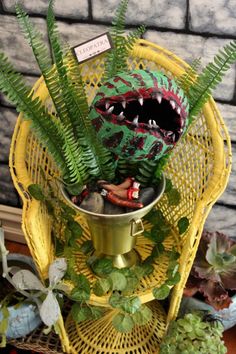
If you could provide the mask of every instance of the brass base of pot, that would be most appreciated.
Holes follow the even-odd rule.
[[[135,251],[134,249],[124,254],[112,255],[107,255],[102,253],[98,253],[96,250],[94,253],[94,255],[99,258],[105,258],[112,259],[113,263],[113,266],[120,269],[122,268],[131,267],[140,263],[141,258],[137,251]]]

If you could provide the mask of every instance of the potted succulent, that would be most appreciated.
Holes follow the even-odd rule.
[[[204,231],[202,235],[200,243],[184,292],[184,297],[181,306],[182,311],[187,311],[190,309],[200,309],[207,310],[221,320],[226,330],[236,324],[236,297],[235,293],[236,287],[236,242],[228,237],[228,236],[219,232],[210,232]]]
[[[160,347],[160,354],[215,354],[213,353],[222,354],[227,353],[227,349],[221,339],[223,331],[223,327],[222,324],[204,313],[205,312],[198,312],[188,313],[182,318],[180,318],[175,321],[171,322],[167,333]]]
[[[0,280],[1,284],[0,315],[0,331],[1,341],[0,346],[3,347],[6,345],[6,339],[12,339],[26,336],[43,322],[48,327],[56,326],[56,323],[61,313],[58,300],[62,295],[63,286],[59,284],[67,269],[67,265],[64,258],[57,259],[49,266],[49,284],[47,287],[38,279],[36,269],[31,257],[17,254],[8,254],[4,244],[4,233],[2,228],[0,228],[0,238],[1,276]]]
[[[23,119],[30,120],[32,129],[53,159],[60,173],[60,181],[65,188],[68,199],[76,206],[78,211],[86,215],[93,237],[94,244],[99,256],[104,254],[116,258],[132,252],[138,232],[142,231],[141,217],[138,212],[143,206],[154,205],[161,196],[164,189],[163,169],[171,152],[197,115],[215,87],[221,80],[225,72],[236,59],[236,44],[234,40],[223,49],[207,67],[198,75],[194,64],[177,80],[171,79],[159,72],[144,70],[129,71],[127,60],[129,54],[137,40],[144,31],[143,25],[125,37],[125,14],[129,0],[122,0],[117,10],[110,33],[114,47],[107,53],[104,64],[104,75],[100,79],[100,86],[90,106],[87,98],[85,85],[80,68],[70,48],[62,46],[53,11],[54,0],[50,0],[47,16],[47,25],[52,57],[46,47],[39,32],[34,27],[29,18],[20,5],[16,4],[17,17],[27,40],[32,48],[46,85],[52,104],[45,103],[29,89],[22,78],[15,70],[3,53],[0,54],[0,89],[16,106],[18,111],[23,113]],[[128,247],[117,248],[117,236],[111,243],[114,247],[104,248],[100,245],[106,244],[106,230],[97,241],[98,226],[93,233],[92,218],[103,218],[99,224],[109,229],[107,233],[111,241],[114,220],[123,219],[128,231],[124,241],[129,243]],[[152,188],[152,194],[144,204],[142,198],[142,188]],[[126,257],[133,260],[131,264],[124,261],[122,266],[131,265],[138,261],[138,257]],[[113,204],[122,208],[113,210]],[[104,202],[109,206],[104,208]]]

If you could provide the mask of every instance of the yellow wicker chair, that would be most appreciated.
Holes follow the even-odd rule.
[[[191,127],[188,133],[178,144],[166,169],[166,176],[170,178],[181,194],[181,203],[175,207],[169,207],[164,196],[158,205],[172,226],[172,234],[165,242],[165,246],[170,249],[174,246],[181,252],[180,264],[181,281],[174,287],[171,295],[169,309],[166,314],[158,301],[153,301],[152,288],[161,285],[165,279],[168,260],[163,257],[156,262],[153,275],[144,279],[136,294],[140,297],[143,303],[149,303],[155,313],[149,325],[135,328],[131,333],[117,333],[112,326],[111,321],[114,312],[108,307],[108,301],[106,297],[99,298],[95,296],[91,296],[91,303],[107,307],[106,316],[99,320],[75,325],[69,316],[64,323],[62,317],[59,322],[60,336],[63,347],[66,353],[98,354],[102,353],[111,354],[136,354],[140,353],[145,354],[157,353],[160,342],[170,321],[177,316],[183,290],[194,259],[205,220],[213,204],[225,188],[231,168],[231,149],[229,136],[223,121],[212,97],[205,105],[197,121]],[[23,200],[23,220],[22,225],[27,243],[38,268],[42,278],[46,278],[48,266],[54,258],[54,251],[51,236],[51,221],[43,205],[29,196],[26,188],[32,183],[43,183],[40,172],[40,168],[44,169],[46,175],[55,169],[45,150],[32,133],[29,122],[23,120],[20,113],[15,129],[12,141],[10,156],[10,169],[15,186]],[[175,77],[182,74],[187,64],[172,53],[154,44],[141,39],[133,50],[128,60],[131,69],[144,68],[155,70],[161,70],[171,77]],[[84,79],[87,84],[87,91],[90,103],[93,98],[103,70],[103,55],[82,64],[82,71]],[[190,226],[188,230],[183,236],[179,236],[177,229],[177,220],[183,216],[187,216],[190,221]],[[48,100],[48,93],[41,77],[34,87],[35,94],[44,101]],[[141,256],[147,256],[150,250],[150,244],[141,236],[138,241],[137,248]],[[82,256],[78,254],[78,262],[80,269],[93,281],[93,275],[87,268]],[[80,219],[84,227],[84,239],[89,238],[89,233],[84,221]]]

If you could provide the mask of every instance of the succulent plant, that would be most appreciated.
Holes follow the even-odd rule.
[[[184,317],[172,322],[171,323],[168,331],[161,345],[160,350],[160,354],[214,354],[212,353],[223,354],[228,352],[221,338],[223,331],[223,327],[219,321],[207,322],[204,317],[204,312],[197,312],[195,313],[187,313]]]
[[[200,292],[204,297],[206,302],[211,305],[217,310],[229,307],[229,306],[232,301],[228,290],[236,291],[236,242],[231,239],[226,235],[218,232],[210,232],[204,231],[202,235],[200,243],[184,292],[185,296],[192,296]]]

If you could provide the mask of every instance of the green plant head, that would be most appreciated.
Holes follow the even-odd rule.
[[[128,73],[119,73],[103,84],[99,89],[92,103],[90,114],[89,116],[100,140],[106,148],[114,153],[118,156],[132,161],[149,160],[158,160],[165,154],[174,148],[174,147],[187,128],[188,122],[188,101],[182,89],[178,87],[175,81],[167,78],[162,72],[143,70],[135,70]]]

